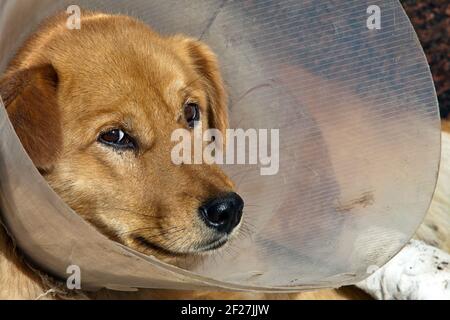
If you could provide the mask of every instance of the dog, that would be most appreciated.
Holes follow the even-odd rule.
[[[224,132],[228,126],[226,94],[215,55],[205,44],[184,36],[161,37],[146,25],[130,17],[83,11],[81,30],[69,30],[66,26],[67,16],[63,13],[48,19],[18,52],[0,82],[0,92],[12,123],[24,147],[36,166],[52,187],[77,213],[111,239],[144,253],[153,255],[169,263],[178,265],[189,258],[219,249],[240,229],[245,202],[235,191],[233,183],[217,165],[174,165],[171,160],[171,133],[181,127],[192,131],[197,123],[201,122],[203,130],[214,128]]]
[[[194,39],[181,35],[163,37],[138,20],[127,16],[82,11],[81,30],[69,30],[66,25],[67,17],[64,12],[46,20],[17,53],[0,82],[0,92],[12,123],[23,145],[41,174],[69,206],[109,238],[145,254],[153,255],[166,262],[181,266],[222,248],[238,233],[243,223],[244,201],[236,192],[233,182],[217,165],[174,165],[171,160],[171,133],[180,127],[192,131],[196,123],[201,122],[203,130],[214,128],[224,132],[228,126],[227,97],[216,56],[208,46]],[[8,299],[63,298],[73,294],[80,298],[98,299],[109,298],[135,298],[146,299],[193,298],[212,299],[317,298],[334,299],[345,298],[348,292],[333,290],[292,295],[279,295],[143,290],[137,293],[121,293],[105,290],[95,293],[75,293],[56,290],[57,284],[45,276],[29,268],[5,232],[0,230],[0,298]],[[351,297],[362,298],[363,294],[349,293]]]

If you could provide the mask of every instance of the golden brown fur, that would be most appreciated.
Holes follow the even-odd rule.
[[[234,189],[233,184],[217,166],[173,166],[170,157],[172,145],[170,139],[172,131],[184,126],[181,108],[186,101],[194,100],[200,105],[204,129],[215,128],[224,131],[227,126],[226,95],[214,54],[203,43],[181,36],[161,37],[142,23],[125,16],[112,16],[99,13],[83,12],[81,30],[68,30],[65,25],[66,17],[63,13],[47,21],[19,51],[0,83],[0,91],[12,122],[22,142],[35,164],[50,184],[65,201],[82,216],[109,237],[144,253],[150,253],[170,263],[181,264],[198,251],[212,236],[195,214],[202,201]],[[19,256],[5,233],[0,230],[0,298],[53,298],[52,285],[30,270]],[[314,298],[343,299],[348,292],[333,290],[293,295],[280,295],[180,292],[145,290],[138,293],[120,293],[105,291],[78,297],[93,298],[253,298]],[[99,133],[113,128],[125,128],[138,141],[139,148],[134,152],[113,150],[98,143]],[[354,297],[366,297],[353,292]]]
[[[66,30],[64,14],[50,21],[27,43],[14,60],[2,81],[2,91],[13,125],[34,162],[52,186],[72,208],[110,237],[134,248],[166,258],[189,253],[208,240],[208,231],[195,215],[202,202],[233,189],[232,183],[217,166],[173,166],[171,160],[171,132],[185,126],[181,110],[187,100],[196,101],[202,109],[205,129],[213,127],[224,131],[227,125],[226,98],[214,54],[205,46],[193,40],[179,36],[162,38],[143,24],[125,16],[109,16],[84,12],[81,30]],[[114,150],[97,143],[99,133],[115,128],[125,129],[137,142],[139,147],[133,152]],[[159,250],[152,250],[150,243],[157,245]]]

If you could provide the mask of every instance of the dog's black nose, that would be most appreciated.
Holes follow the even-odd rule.
[[[228,193],[223,196],[213,199],[201,206],[199,210],[203,219],[208,226],[215,229],[220,232],[231,233],[239,224],[242,218],[244,203],[243,199],[237,193]]]

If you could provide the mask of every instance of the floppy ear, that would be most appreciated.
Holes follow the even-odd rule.
[[[58,77],[54,68],[48,64],[8,73],[4,77],[0,79],[0,94],[6,107],[11,122],[25,149],[38,169],[45,171],[51,170],[62,144],[62,134],[60,118],[60,111],[57,104],[57,95]]]
[[[208,119],[210,128],[215,128],[220,130],[225,135],[225,131],[228,127],[228,105],[227,96],[216,56],[208,46],[203,43],[196,40],[180,36],[176,36],[175,39],[177,43],[182,42],[190,63],[203,78],[205,88],[207,92],[209,101],[209,119]]]

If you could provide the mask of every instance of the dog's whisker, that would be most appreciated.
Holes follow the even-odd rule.
[[[128,213],[150,217],[154,218],[159,216],[157,214],[153,215],[147,214],[134,210],[127,208],[114,207],[102,206],[101,207],[97,206],[98,209],[106,210],[110,211],[105,213],[107,213],[112,212],[110,213],[115,213],[115,209],[116,210]]]
[[[242,240],[251,239],[253,235],[255,232],[256,228],[250,224],[244,221],[244,222],[241,227],[240,230],[237,235],[236,238]]]
[[[201,203],[205,200],[197,196],[189,193],[188,192],[184,192],[181,194],[189,198],[191,198],[196,200],[200,203]]]
[[[145,235],[145,234],[143,235],[146,239],[151,240],[158,238],[168,238],[169,240],[173,238],[176,235],[183,235],[184,230],[185,232],[184,228],[179,228],[181,229],[171,231],[169,232],[164,232],[156,234],[154,234],[148,235],[150,234]]]
[[[154,230],[159,230],[162,228],[158,227],[144,227],[146,228],[141,228],[121,233],[118,233],[118,236],[122,236],[140,232],[142,233],[142,232]],[[185,229],[181,227],[171,227],[171,228],[164,230],[160,230],[163,232],[158,232],[156,236],[158,235],[163,236],[168,235],[173,232],[178,232],[180,231],[176,229]]]
[[[249,169],[242,170],[234,173],[230,175],[230,178],[234,181],[236,181],[238,178],[239,176],[239,180],[236,182],[236,186],[238,190],[244,178],[245,179],[254,169],[253,168],[249,168]]]
[[[247,204],[244,206],[249,207],[253,207],[260,208],[263,206],[251,204]]]
[[[230,177],[232,180],[236,180],[241,174],[246,174],[252,171],[254,169],[250,168],[248,169],[237,171],[230,175]]]
[[[170,242],[169,243],[164,245],[165,248],[169,250],[172,250],[176,244],[180,241],[183,236],[184,235],[179,235],[179,236],[175,238]],[[176,249],[178,249],[178,250],[175,251],[179,251],[178,245]]]

